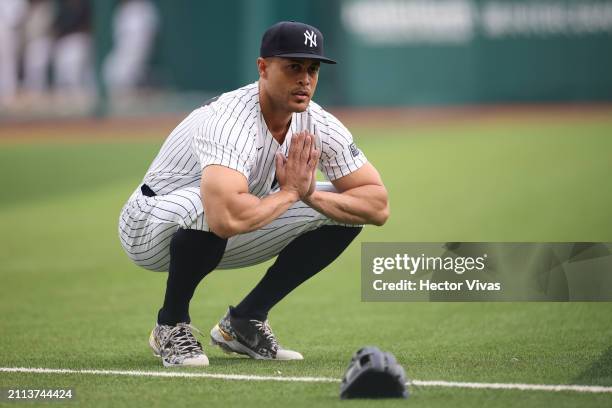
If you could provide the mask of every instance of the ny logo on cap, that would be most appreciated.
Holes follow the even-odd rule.
[[[304,33],[305,38],[304,45],[306,45],[310,40],[309,47],[316,47],[317,45],[317,40],[315,32],[313,31],[306,30]]]

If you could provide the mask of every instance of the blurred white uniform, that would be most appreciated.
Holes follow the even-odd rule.
[[[83,32],[75,32],[66,35],[58,39],[55,45],[53,63],[56,88],[65,90],[78,91],[92,89],[94,84],[91,38],[89,33]]]
[[[19,25],[23,19],[27,10],[27,4],[25,0],[0,0],[0,102],[9,101],[15,94],[17,89],[18,77],[18,50],[19,38],[17,30]]]
[[[113,19],[114,41],[113,49],[105,60],[103,70],[105,82],[110,89],[127,90],[134,88],[142,80],[146,70],[146,63],[151,53],[157,31],[159,18],[155,7],[149,0],[129,0],[119,4]]]
[[[94,87],[93,56],[91,33],[91,11],[92,3],[88,0],[71,0],[61,2],[54,20],[54,33],[57,38],[54,45],[52,60],[53,60],[53,70],[56,89],[63,95],[80,95],[84,92],[93,91]]]
[[[42,92],[48,87],[47,72],[53,48],[52,27],[54,14],[52,1],[47,0],[45,1],[39,1],[31,4],[25,23],[24,32],[25,39],[23,60],[24,66],[24,74],[23,85],[26,90],[34,92]]]

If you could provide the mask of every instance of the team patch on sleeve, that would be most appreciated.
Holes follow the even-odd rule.
[[[353,157],[357,157],[360,153],[359,149],[356,147],[355,143],[351,143],[349,147],[352,155]]]

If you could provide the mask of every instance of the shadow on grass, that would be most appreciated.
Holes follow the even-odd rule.
[[[580,384],[608,385],[612,385],[612,346],[610,346],[602,353],[600,357],[596,360],[586,369],[576,377],[573,379],[573,383]]]

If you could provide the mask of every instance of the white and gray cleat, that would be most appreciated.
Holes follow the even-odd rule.
[[[263,321],[245,318],[238,318],[231,315],[231,306],[227,314],[217,325],[213,327],[210,333],[211,339],[211,344],[218,346],[224,351],[228,353],[236,353],[249,356],[254,359],[277,360],[303,360],[303,356],[298,352],[282,348],[276,339],[267,320]]]
[[[155,356],[160,357],[165,367],[196,366],[208,366],[209,362],[208,358],[204,353],[201,343],[196,339],[192,331],[193,330],[201,334],[196,328],[186,323],[179,323],[175,326],[157,324],[152,331],[149,340],[149,344]]]

